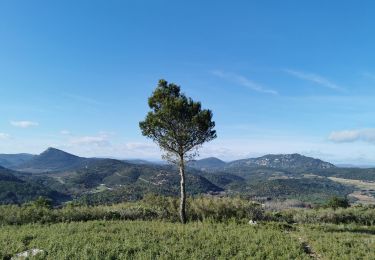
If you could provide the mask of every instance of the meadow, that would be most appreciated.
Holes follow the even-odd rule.
[[[313,258],[328,259],[375,259],[375,231],[374,227],[325,225],[302,225],[292,226],[275,223],[262,223],[255,226],[233,222],[225,223],[217,223],[208,221],[200,222],[191,222],[186,225],[156,221],[92,221],[86,222],[61,223],[49,225],[34,224],[19,226],[4,226],[0,228],[0,259],[9,259],[17,253],[34,248],[44,250],[36,259],[309,259]]]
[[[34,259],[312,259],[375,259],[375,209],[370,206],[331,209],[333,208],[266,210],[260,204],[239,198],[212,198],[204,197],[189,199],[188,208],[189,223],[185,225],[178,223],[178,200],[171,197],[150,196],[141,201],[104,206],[91,206],[68,204],[61,208],[52,208],[48,201],[40,200],[19,206],[15,205],[0,206],[0,259],[9,259],[18,253],[36,248],[44,251]],[[255,225],[248,224],[249,220],[257,221]]]

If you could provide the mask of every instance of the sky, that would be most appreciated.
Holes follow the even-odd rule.
[[[227,161],[273,153],[299,153],[337,163],[360,164],[375,164],[375,28],[375,1],[296,1],[217,1],[165,1],[161,0],[147,1],[97,1],[91,0],[39,1],[2,0],[0,4],[0,153],[40,153],[48,147],[55,147],[82,156],[89,156],[159,160],[161,152],[156,145],[141,135],[138,124],[148,112],[147,100],[161,78],[179,85],[184,93],[213,111],[218,138],[202,147],[200,157],[215,156]]]

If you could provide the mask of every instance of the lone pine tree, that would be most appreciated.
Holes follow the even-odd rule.
[[[186,204],[185,165],[186,161],[193,159],[198,154],[198,150],[203,144],[216,138],[215,123],[212,119],[213,115],[211,111],[207,109],[202,109],[200,102],[196,102],[182,93],[179,86],[162,79],[148,100],[148,104],[151,110],[148,113],[144,121],[139,123],[143,135],[148,137],[158,144],[161,149],[165,152],[163,158],[177,165],[179,169],[180,179],[180,218],[182,223],[186,223]]]

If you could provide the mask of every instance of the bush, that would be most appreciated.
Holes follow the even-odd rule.
[[[350,207],[349,200],[346,198],[333,197],[328,201],[327,206],[328,207],[335,209],[340,208],[346,208]]]
[[[59,209],[50,208],[46,203],[41,200],[33,203],[25,204],[21,206],[13,205],[0,206],[0,225],[18,225],[30,223],[46,223],[69,222],[100,220],[162,220],[175,222],[179,221],[178,209],[179,205],[178,198],[149,195],[144,200],[136,202],[131,202],[109,206],[91,206],[79,205],[70,203]],[[261,204],[238,198],[234,198],[199,197],[187,199],[187,210],[189,221],[198,221],[211,220],[217,222],[225,222],[233,220],[237,222],[248,222],[249,220],[264,221],[270,221],[292,223],[357,223],[363,225],[375,225],[375,208],[372,206],[360,206],[347,208],[289,209],[277,211],[265,211]]]
[[[32,205],[38,208],[45,208],[50,209],[52,208],[52,204],[53,204],[51,199],[40,196],[41,197],[38,197],[33,203],[32,201]]]
[[[217,221],[227,221],[231,219],[245,219],[262,220],[264,217],[264,211],[261,204],[238,198],[226,198],[204,197],[200,197],[196,198],[189,198],[187,201],[187,215],[190,220],[200,220],[211,219]],[[151,207],[157,208],[160,214],[159,216],[161,219],[165,219],[173,221],[177,221],[179,217],[178,213],[179,201],[177,198],[157,196],[148,195],[142,202]]]

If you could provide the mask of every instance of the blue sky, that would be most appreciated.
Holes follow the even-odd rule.
[[[51,145],[83,156],[107,156],[123,158],[160,159],[160,152],[155,145],[141,135],[138,125],[148,111],[147,100],[160,78],[179,84],[187,95],[201,101],[204,107],[212,109],[217,126],[218,139],[202,147],[201,156],[215,156],[227,160],[261,155],[269,153],[300,153],[339,163],[375,164],[375,18],[371,12],[375,7],[374,1],[151,1],[15,1],[0,1],[0,153],[15,153],[22,152],[39,153]]]

